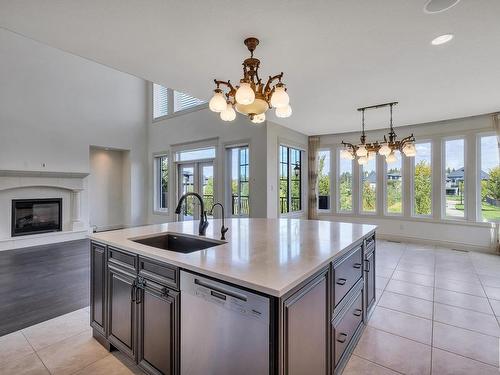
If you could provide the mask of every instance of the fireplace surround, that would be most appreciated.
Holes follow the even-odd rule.
[[[43,199],[13,199],[12,204],[11,235],[14,237],[42,233],[62,231],[62,198],[45,198]]]

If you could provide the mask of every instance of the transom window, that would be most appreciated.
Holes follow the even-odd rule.
[[[301,211],[302,207],[302,151],[288,146],[280,145],[280,157],[279,161],[280,167],[280,189],[279,193],[280,201],[280,213],[284,214],[285,213]]]
[[[177,113],[181,113],[198,107],[202,108],[206,103],[206,101],[196,98],[188,94],[181,92],[153,83],[153,120],[160,120],[165,117]]]
[[[215,147],[211,147],[207,148],[186,150],[176,152],[176,162],[184,161],[188,161],[206,159],[214,159],[216,155],[216,151]]]

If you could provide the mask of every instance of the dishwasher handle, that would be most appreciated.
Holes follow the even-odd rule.
[[[230,296],[245,302],[247,301],[247,297],[245,295],[229,290],[222,288],[218,285],[214,285],[204,280],[201,280],[195,277],[194,282],[195,284],[206,288],[210,289],[211,295],[217,298],[225,300],[225,295]]]

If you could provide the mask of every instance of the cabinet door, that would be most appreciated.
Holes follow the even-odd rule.
[[[327,374],[329,363],[328,359],[329,343],[329,271],[327,270],[307,284],[283,302],[283,356],[284,374],[292,375],[307,374]]]
[[[109,334],[108,338],[111,344],[128,356],[135,359],[135,345],[136,293],[136,289],[135,285],[136,275],[132,274],[109,265],[108,268],[108,320]]]
[[[105,305],[106,307],[105,298],[106,263],[105,254],[105,247],[95,243],[91,243],[91,275],[90,304],[91,326],[105,337]]]
[[[141,292],[138,315],[138,364],[150,374],[169,375],[177,373],[178,361],[175,354],[178,353],[178,323],[179,293],[168,289],[156,283],[146,280]]]
[[[364,287],[365,293],[365,300],[366,312],[365,317],[367,317],[375,303],[376,296],[375,291],[375,251],[372,251],[365,256],[364,268],[365,274],[365,283]]]

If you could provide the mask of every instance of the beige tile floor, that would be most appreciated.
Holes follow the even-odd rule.
[[[50,374],[61,375],[73,374],[84,375],[110,375],[143,374],[140,370],[127,359],[117,352],[111,354],[92,338],[92,334],[89,325],[89,312],[88,307],[38,324],[16,332],[0,337],[0,375],[46,375]]]
[[[436,374],[499,375],[500,299],[500,257],[492,255],[425,246],[378,241],[376,265],[377,275],[377,305],[369,323],[343,374]],[[109,353],[92,338],[89,322],[89,310],[85,308],[10,334],[0,338],[0,375],[79,374],[107,375],[142,374],[140,370],[117,352]]]
[[[471,252],[464,252],[439,247],[381,241],[377,241],[376,272],[377,304],[372,316],[343,374],[436,374],[499,375],[500,339],[500,256]]]

